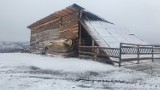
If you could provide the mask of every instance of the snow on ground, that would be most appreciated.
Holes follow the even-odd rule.
[[[43,56],[31,54],[11,53],[2,53],[4,54],[0,54],[0,90],[104,90],[102,89],[109,90],[133,90],[137,89],[144,90],[151,90],[149,89],[159,90],[160,88],[160,72],[159,67],[160,69],[160,63],[158,60],[153,63],[149,61],[147,62],[143,62],[139,65],[135,64],[126,65],[120,68],[117,66],[113,66],[106,64],[101,63],[88,60],[73,58],[66,58],[55,56],[51,57],[47,56]]]

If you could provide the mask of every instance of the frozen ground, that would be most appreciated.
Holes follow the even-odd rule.
[[[117,66],[113,66],[92,61],[88,60],[78,59],[74,58],[70,58],[56,57],[58,56],[51,57],[35,55],[31,54],[11,53],[2,53],[4,54],[0,54],[0,90],[104,90],[133,90],[137,89],[142,90],[160,90],[160,64],[159,60],[156,60],[153,64],[151,61],[143,62],[139,65],[135,64],[129,64],[124,66],[120,68]]]

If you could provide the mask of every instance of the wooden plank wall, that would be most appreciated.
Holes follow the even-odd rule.
[[[78,30],[79,28],[78,23],[78,19],[79,13],[75,13],[62,17],[61,17],[58,19],[50,23],[48,22],[47,24],[43,24],[35,27],[31,29],[31,31],[30,48],[32,52],[40,51],[40,49],[44,49],[45,47],[45,43],[48,42],[53,42],[57,40],[64,39],[74,39],[78,37]],[[57,50],[58,47],[57,46],[52,48],[52,52]],[[51,51],[49,51],[50,52],[51,54]]]
[[[78,30],[79,28],[78,23],[78,19],[79,13],[73,13],[75,14],[71,14],[67,16],[63,17],[62,18],[62,27],[60,31],[60,38],[73,39],[77,37],[78,37]]]
[[[60,35],[59,35],[58,31],[59,31],[61,26],[60,25],[61,22],[60,19],[56,21],[42,26],[35,28],[34,27],[31,31],[31,40],[30,41],[31,45],[30,43],[31,49],[32,51],[36,51],[41,49],[45,47],[44,44],[45,41],[52,41],[52,39],[55,40],[53,39],[58,39]]]

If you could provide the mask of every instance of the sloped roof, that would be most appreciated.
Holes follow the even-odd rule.
[[[128,29],[125,28],[114,24],[104,20],[97,20],[90,18],[90,15],[88,18],[88,15],[84,15],[82,20],[81,21],[82,24],[91,36],[97,43],[99,46],[104,47],[118,48],[120,45],[120,43],[125,43],[142,44],[147,44],[147,43],[140,39],[136,37],[136,35],[128,30]]]

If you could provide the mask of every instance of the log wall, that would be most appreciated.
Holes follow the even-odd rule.
[[[79,28],[78,23],[78,19],[79,13],[71,13],[73,14],[69,14],[69,15],[52,20],[51,20],[48,22],[32,28],[31,31],[30,48],[32,52],[38,52],[36,51],[40,52],[40,50],[45,48],[49,43],[53,43],[59,40],[66,39],[70,39],[72,40],[78,37],[78,30]],[[57,51],[58,52],[59,52],[57,48],[59,48],[59,47],[52,45],[52,47],[50,46],[48,50],[49,53],[52,53]],[[61,46],[63,45],[59,46],[63,48],[65,48]],[[64,51],[66,50],[61,50]]]
[[[76,13],[63,17],[62,18],[62,27],[60,31],[60,38],[73,39],[76,37],[78,37],[78,28],[79,30],[78,23],[78,18],[79,14],[77,13]]]

